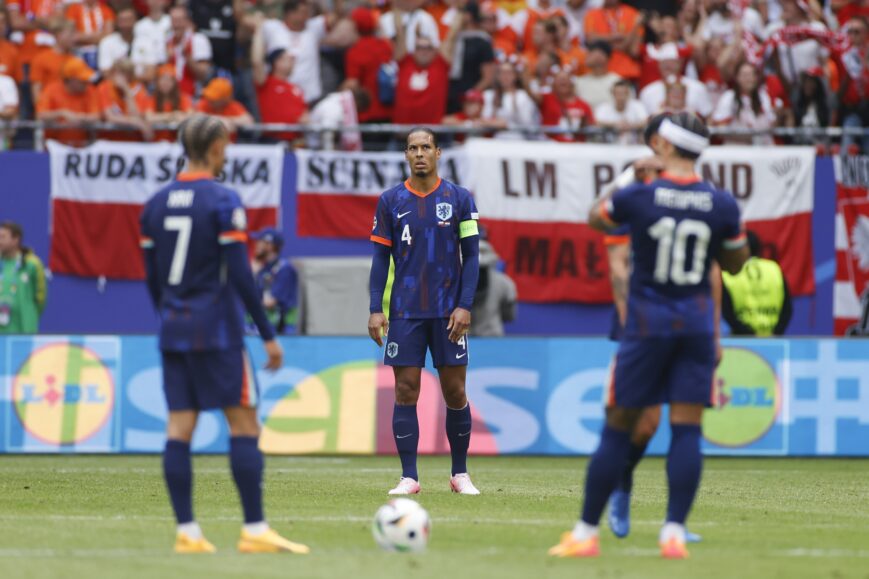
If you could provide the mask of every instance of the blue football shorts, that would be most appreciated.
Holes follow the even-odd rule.
[[[430,351],[434,367],[467,365],[469,356],[468,343],[468,335],[464,336],[456,343],[449,341],[448,318],[433,318],[431,319],[403,319],[391,320],[386,338],[386,346],[384,356],[384,364],[390,366],[425,368],[426,352]]]
[[[242,349],[180,352],[163,351],[162,356],[164,393],[170,411],[195,410],[205,410],[232,407],[256,407],[258,398],[258,385],[247,351]]]

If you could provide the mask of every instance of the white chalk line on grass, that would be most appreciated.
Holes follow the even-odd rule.
[[[779,554],[791,557],[829,558],[869,558],[869,550],[832,549],[812,549],[798,548],[782,551]]]

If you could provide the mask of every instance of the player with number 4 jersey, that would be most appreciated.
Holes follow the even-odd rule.
[[[598,523],[609,498],[617,485],[630,453],[632,431],[645,409],[665,402],[670,405],[671,441],[667,459],[668,499],[666,521],[658,538],[663,558],[687,559],[685,523],[699,486],[702,468],[701,427],[703,408],[711,397],[716,358],[713,299],[709,280],[713,259],[726,271],[738,273],[748,256],[738,205],[732,195],[700,179],[694,170],[697,160],[709,142],[709,131],[699,118],[682,112],[662,121],[653,148],[665,167],[660,177],[650,182],[633,184],[599,200],[588,215],[591,227],[607,232],[627,224],[631,235],[632,264],[625,329],[614,364],[605,424],[598,447],[589,462],[581,518],[571,532],[567,532],[549,554],[561,557],[586,557],[599,555]]]
[[[402,465],[402,478],[390,494],[417,494],[420,489],[416,463],[419,428],[416,407],[420,390],[421,373],[428,351],[438,372],[443,395],[446,402],[446,428],[452,455],[452,474],[450,485],[453,491],[462,494],[479,494],[467,473],[466,460],[471,434],[471,411],[465,392],[466,367],[470,356],[467,337],[473,300],[479,273],[477,211],[472,197],[467,190],[440,178],[436,170],[440,153],[435,136],[429,129],[412,130],[407,139],[406,157],[411,169],[411,178],[381,194],[374,220],[371,237],[375,247],[370,283],[371,302],[368,328],[370,337],[381,346],[386,331],[385,364],[393,367],[395,378],[395,402],[393,418],[393,433]],[[394,266],[388,321],[381,306],[391,260]]]

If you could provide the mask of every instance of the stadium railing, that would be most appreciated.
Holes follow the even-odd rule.
[[[869,138],[869,128],[817,127],[783,127],[763,130],[725,127],[710,127],[710,134],[716,138],[745,138],[770,136],[790,141],[778,144],[829,145],[847,135],[855,139]],[[590,127],[579,129],[540,125],[516,126],[498,130],[483,127],[427,125],[439,135],[488,136],[503,132],[533,140],[552,135],[567,135],[584,137],[590,142],[613,143],[624,133],[610,128]],[[393,135],[399,138],[417,125],[389,124],[366,124],[339,128],[302,124],[259,123],[246,127],[240,128],[238,132],[240,142],[259,142],[261,138],[286,132],[308,135],[318,135],[321,143],[325,134],[346,131],[356,131],[364,135]],[[29,147],[16,146],[11,148],[30,148],[41,151],[45,149],[46,130],[75,128],[87,130],[91,142],[95,140],[99,131],[139,132],[138,128],[127,125],[103,122],[87,123],[69,123],[50,121],[13,120],[0,122],[0,134],[9,137],[16,132],[29,131],[33,137],[26,139],[15,139],[14,144],[29,143]],[[150,126],[155,131],[177,130],[179,123],[155,123]],[[641,131],[633,131],[636,136],[641,137]]]

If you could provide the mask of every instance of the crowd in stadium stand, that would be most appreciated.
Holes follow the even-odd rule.
[[[47,131],[46,137],[77,145],[91,138],[144,141],[173,139],[172,131],[152,129],[153,124],[176,122],[197,111],[218,115],[241,140],[283,140],[298,145],[355,150],[388,146],[393,136],[334,130],[316,133],[251,133],[243,128],[256,122],[306,124],[333,129],[362,123],[438,124],[479,127],[495,138],[551,138],[566,142],[588,139],[574,131],[545,137],[524,129],[540,125],[572,130],[599,125],[613,130],[603,139],[631,144],[648,116],[665,111],[693,111],[715,126],[756,129],[830,126],[865,127],[869,122],[869,0],[731,0],[432,0],[187,0],[172,4],[167,0],[6,0],[0,15],[0,119],[43,119],[72,125]],[[727,137],[725,142],[764,144],[785,142],[765,135]],[[85,125],[98,119],[123,125],[133,130],[92,132]],[[869,139],[843,138],[843,151],[869,150]],[[4,146],[20,142],[23,133],[5,129]]]

